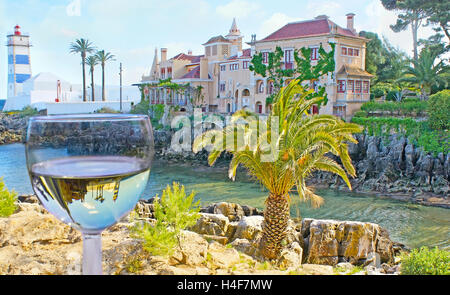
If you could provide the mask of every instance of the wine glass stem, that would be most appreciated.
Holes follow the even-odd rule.
[[[102,275],[102,250],[101,237],[101,233],[97,234],[89,234],[83,233],[83,258],[82,269],[83,275]]]

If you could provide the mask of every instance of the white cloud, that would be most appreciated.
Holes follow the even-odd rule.
[[[343,8],[342,7],[338,2],[326,1],[318,2],[320,1],[316,1],[308,3],[306,10],[307,10],[309,14],[315,17],[319,15],[327,15],[333,18],[338,15],[342,15],[339,11]]]
[[[262,23],[258,32],[258,36],[257,39],[261,39],[265,37],[279,29],[285,25],[290,22],[299,21],[303,20],[300,18],[291,17],[285,14],[277,12],[278,13],[275,13],[269,18]]]
[[[220,15],[226,18],[231,18],[235,17],[239,18],[243,18],[256,12],[260,9],[260,5],[258,3],[245,1],[243,0],[232,0],[232,1],[224,5],[218,6],[216,8],[216,12]]]

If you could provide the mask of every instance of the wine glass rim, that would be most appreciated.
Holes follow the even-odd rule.
[[[31,117],[29,121],[45,121],[49,122],[53,121],[58,122],[87,121],[108,121],[121,120],[119,121],[128,120],[141,120],[148,119],[148,115],[132,114],[68,114],[64,115],[59,115],[37,116]]]

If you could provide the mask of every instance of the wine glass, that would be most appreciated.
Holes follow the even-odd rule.
[[[153,132],[148,116],[121,114],[95,114],[93,115],[63,115],[34,117],[30,119],[27,133],[26,148],[27,166],[33,189],[43,206],[58,219],[81,232],[83,239],[83,253],[82,272],[87,275],[102,275],[101,234],[103,230],[115,224],[135,207],[147,183],[154,152]]]

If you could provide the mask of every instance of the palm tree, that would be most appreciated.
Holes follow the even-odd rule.
[[[266,128],[258,122],[257,115],[241,110],[234,114],[230,124],[222,130],[209,130],[194,140],[193,149],[195,153],[207,146],[211,145],[208,160],[209,164],[213,165],[223,151],[230,152],[233,156],[229,168],[229,178],[235,179],[237,167],[241,164],[268,190],[269,194],[265,203],[263,233],[260,246],[262,255],[270,259],[276,258],[281,248],[282,242],[286,235],[287,226],[290,215],[290,195],[295,188],[301,200],[311,202],[313,206],[318,207],[323,203],[323,199],[306,186],[305,181],[312,172],[319,170],[326,171],[339,175],[351,190],[351,186],[347,173],[354,177],[356,173],[348,153],[348,142],[357,143],[352,134],[363,131],[360,126],[352,123],[346,123],[339,118],[331,115],[311,115],[306,112],[314,105],[321,101],[324,97],[306,98],[312,93],[301,86],[300,81],[296,79],[287,86],[281,89],[276,98],[267,120],[269,126]],[[268,147],[270,151],[278,151],[272,161],[263,158],[268,154]],[[343,167],[327,155],[331,153],[340,158]],[[227,145],[226,138],[234,138],[237,143]],[[243,118],[247,121],[248,125],[236,123]],[[278,132],[273,131],[271,127],[278,127]]]
[[[92,97],[92,101],[95,101],[95,91],[94,76],[94,72],[95,66],[99,64],[99,62],[97,56],[93,55],[94,56],[89,56],[86,60],[86,62],[90,69],[91,79]]]
[[[444,85],[446,87],[448,86],[449,76],[449,68],[442,60],[437,63],[436,62],[437,55],[430,50],[424,49],[417,60],[411,60],[412,66],[406,66],[402,74],[404,76],[397,81],[400,82],[405,82],[414,84],[418,86],[421,92],[421,98],[426,99],[431,92],[431,87]]]
[[[101,64],[102,70],[102,101],[105,101],[106,99],[105,86],[105,65],[107,61],[111,61],[115,60],[115,56],[108,52],[105,52],[105,50],[100,50],[102,51],[97,51],[96,56],[98,60]]]
[[[82,66],[83,86],[83,101],[86,102],[86,81],[85,68],[86,58],[87,54],[93,53],[95,51],[95,47],[93,45],[89,40],[81,38],[82,39],[77,39],[75,42],[71,43],[70,49],[70,53],[78,53],[81,55],[82,61]]]

